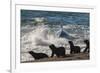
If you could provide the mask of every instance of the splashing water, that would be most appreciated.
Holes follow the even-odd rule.
[[[26,59],[29,60],[26,58],[29,58],[29,56],[23,55],[23,52],[27,52],[31,50],[38,53],[40,52],[45,53],[50,56],[52,52],[51,51],[49,47],[50,44],[55,44],[57,47],[62,46],[66,48],[66,54],[69,54],[70,50],[69,49],[68,40],[70,39],[65,38],[61,38],[57,35],[56,34],[60,28],[50,28],[49,26],[45,25],[40,25],[38,26],[32,26],[34,27],[30,26],[25,26],[21,27],[21,51],[22,53],[21,57],[22,61],[25,57],[25,61]],[[75,26],[67,25],[63,27],[65,27],[64,29],[69,33],[66,35],[70,35],[76,38],[77,37],[78,39],[76,40],[75,38],[75,42],[76,46],[77,44],[82,46],[82,45],[84,46],[82,42],[85,36],[84,35],[85,32],[87,35],[88,36],[87,39],[89,36],[89,32],[88,32],[89,30],[86,32],[86,27],[85,27],[81,25],[80,27],[79,25]],[[54,29],[56,30],[51,30]],[[27,31],[24,31],[25,30]]]

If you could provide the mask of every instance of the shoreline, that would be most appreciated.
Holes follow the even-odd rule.
[[[61,58],[57,58],[56,56],[52,58],[48,57],[50,58],[46,58],[37,60],[23,61],[20,63],[31,63],[35,62],[33,63],[40,62],[52,62],[65,61],[75,61],[88,60],[90,59],[90,57],[89,53],[80,53],[78,54],[70,54],[66,55],[66,57],[65,58],[59,57]]]

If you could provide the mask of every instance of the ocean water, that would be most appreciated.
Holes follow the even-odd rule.
[[[70,54],[70,50],[68,42],[69,40],[73,41],[74,45],[77,45],[81,47],[81,52],[86,46],[83,41],[86,39],[89,39],[90,32],[89,31],[89,13],[84,13],[68,12],[57,12],[41,11],[24,10],[21,10],[21,30],[20,34],[21,34],[20,40],[21,44],[20,43],[21,47],[21,62],[25,61],[34,60],[30,54],[28,54],[28,51],[33,51],[39,53],[41,52],[47,54],[49,56],[51,56],[51,52],[52,53],[49,47],[50,44],[54,44],[58,47],[62,46],[65,47],[66,51],[66,54]]]

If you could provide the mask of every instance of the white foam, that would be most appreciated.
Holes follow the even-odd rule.
[[[64,46],[66,49],[66,54],[69,54],[70,51],[69,50],[68,39],[63,38],[59,38],[56,34],[56,31],[54,30],[52,31],[51,29],[53,28],[51,28],[46,25],[38,25],[40,26],[35,26],[31,27],[27,26],[22,26],[21,29],[25,30],[26,28],[27,32],[24,32],[22,37],[21,35],[21,52],[27,52],[31,50],[35,51],[36,52],[40,52],[45,53],[49,56],[51,56],[51,52],[52,53],[49,47],[50,44],[54,44],[58,47],[60,46]],[[72,32],[72,26],[74,30],[84,29],[85,29],[85,27],[77,25],[67,25],[63,27],[65,28],[63,29],[67,29],[65,30],[70,29],[71,31],[67,33],[69,34],[67,35],[74,35],[72,36],[77,37],[79,38],[73,41],[75,44],[76,45],[82,46],[81,45],[83,46],[81,47],[85,47],[85,45],[82,45],[85,43],[81,43],[84,39],[89,37],[89,32],[88,34],[89,30],[87,32],[85,31],[78,31],[73,34],[70,32]],[[28,58],[28,56],[24,55],[22,56],[22,60],[24,56],[24,61],[25,60],[29,60],[27,59],[25,59],[25,57]],[[85,38],[84,33],[87,33],[87,35],[88,37],[86,37]],[[78,32],[83,32],[83,33],[79,33],[78,35]],[[75,28],[76,26],[76,29]],[[29,29],[31,30],[28,30]]]

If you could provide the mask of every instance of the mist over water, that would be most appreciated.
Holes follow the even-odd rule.
[[[66,54],[69,54],[70,52],[68,41],[72,39],[66,39],[68,38],[67,37],[66,35],[66,38],[59,37],[56,33],[61,31],[59,27],[59,30],[58,28],[54,30],[54,28],[51,28],[46,25],[43,25],[39,26],[32,26],[34,27],[30,26],[23,26],[21,30],[21,35],[22,33],[21,40],[21,50],[22,54],[25,52],[27,52],[31,50],[35,52],[40,53],[40,52],[45,53],[49,56],[51,56],[51,52],[52,53],[49,47],[50,44],[54,44],[58,47],[62,46],[66,48]],[[66,32],[67,30],[67,35],[68,35],[75,38],[74,40],[73,38],[72,41],[73,41],[75,45],[81,46],[81,48],[85,48],[85,45],[83,41],[85,39],[89,39],[89,28],[83,25],[75,25],[75,26],[70,24],[63,27],[63,28]],[[27,58],[24,54],[22,57],[22,60],[24,60],[23,58],[24,56],[25,60],[30,57],[28,56]],[[26,31],[23,30],[28,30]]]
[[[44,53],[48,55],[49,56],[51,56],[51,52],[52,53],[49,47],[50,44],[56,44],[54,45],[58,47],[62,46],[65,47],[66,51],[66,54],[70,54],[70,51],[68,42],[69,40],[73,41],[74,44],[80,46],[82,50],[83,49],[84,49],[86,45],[84,44],[83,40],[85,39],[89,39],[90,32],[88,31],[90,30],[89,27],[89,14],[83,13],[73,13],[67,12],[69,13],[65,12],[64,13],[62,12],[53,12],[39,11],[41,12],[37,11],[29,11],[25,10],[27,11],[22,10],[21,13],[21,30],[20,34],[21,34],[20,40],[21,50],[21,61],[35,60],[34,59],[29,53],[28,55],[28,51],[33,51],[39,53]],[[61,25],[62,23],[63,27],[61,29]]]

